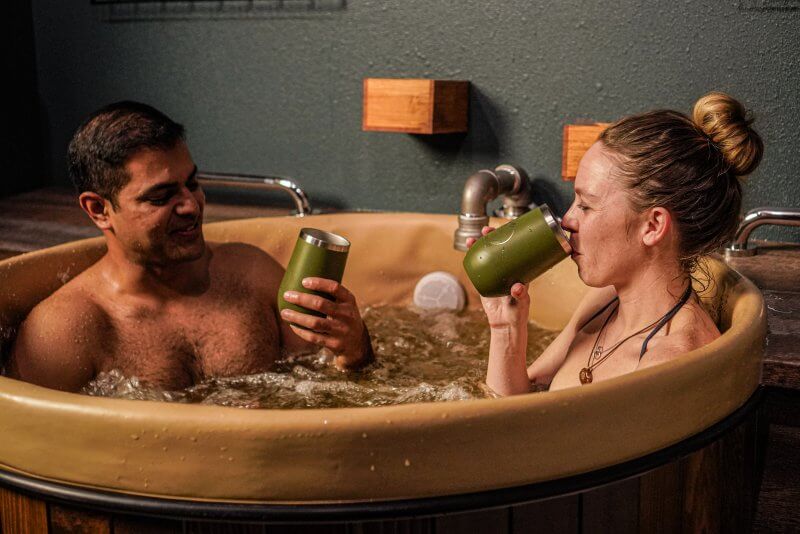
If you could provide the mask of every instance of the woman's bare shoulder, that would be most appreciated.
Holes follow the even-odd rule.
[[[702,347],[715,340],[721,335],[716,325],[702,306],[695,302],[686,304],[670,323],[668,334],[663,336],[655,336],[648,344],[647,351],[641,360],[638,368],[643,368],[674,359],[686,353]]]

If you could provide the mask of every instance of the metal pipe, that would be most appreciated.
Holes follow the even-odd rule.
[[[786,226],[800,226],[800,208],[790,208],[761,207],[749,210],[740,223],[733,240],[732,244],[725,248],[725,258],[732,257],[751,256],[757,253],[757,248],[748,248],[748,239],[753,230],[760,226],[767,224]]]
[[[277,177],[241,174],[234,174],[203,171],[198,171],[197,178],[201,185],[207,185],[215,187],[227,187],[241,189],[278,190],[286,191],[292,198],[295,204],[298,216],[310,215],[312,211],[311,205],[305,192],[292,179]]]
[[[501,215],[510,218],[515,218],[527,211],[531,200],[529,180],[527,175],[522,169],[509,165],[501,165],[493,170],[481,170],[472,175],[466,180],[462,194],[461,211],[459,215],[459,226],[454,235],[454,249],[467,251],[466,240],[470,237],[480,237],[482,228],[489,223],[489,216],[486,209],[487,203],[495,199],[500,195],[504,195],[504,205]]]

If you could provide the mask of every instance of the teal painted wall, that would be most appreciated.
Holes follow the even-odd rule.
[[[187,125],[191,151],[201,169],[287,175],[296,179],[317,203],[346,208],[457,212],[463,180],[477,169],[508,163],[523,165],[535,179],[539,199],[549,200],[561,212],[571,200],[571,185],[560,180],[562,125],[587,120],[610,121],[630,113],[665,107],[688,112],[696,99],[709,90],[729,91],[754,111],[767,147],[765,159],[747,187],[746,208],[762,205],[800,205],[797,177],[800,164],[800,4],[793,0],[717,0],[677,2],[509,0],[403,1],[334,0],[265,2],[266,9],[244,10],[246,3],[194,2],[126,8],[91,5],[89,1],[33,0],[33,12],[39,85],[53,183],[67,183],[63,163],[66,144],[81,119],[95,108],[120,99],[144,100]],[[468,80],[473,84],[469,134],[431,137],[360,131],[363,77],[423,77]],[[759,230],[758,237],[799,239],[793,231]]]

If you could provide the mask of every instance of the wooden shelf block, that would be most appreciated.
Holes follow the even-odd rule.
[[[400,132],[418,134],[433,134],[466,132],[468,127],[469,82],[421,79],[398,79],[366,78],[363,82],[363,107],[362,130],[370,131]]]
[[[566,181],[571,181],[575,179],[580,161],[587,150],[596,142],[600,135],[611,123],[595,123],[593,124],[565,125],[563,132],[562,171],[562,178]]]

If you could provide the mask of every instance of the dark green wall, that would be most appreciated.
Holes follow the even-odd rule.
[[[765,161],[750,181],[745,205],[800,205],[800,188],[796,182],[800,141],[800,4],[787,0],[754,0],[653,2],[519,0],[291,1],[261,3],[284,8],[238,12],[217,2],[183,2],[166,9],[156,6],[117,11],[83,1],[35,0],[33,6],[39,84],[44,107],[54,183],[66,183],[63,161],[66,144],[81,118],[110,100],[135,99],[151,103],[187,126],[193,156],[202,169],[289,175],[299,181],[314,201],[338,207],[456,212],[464,179],[475,170],[505,162],[523,165],[536,180],[540,198],[549,198],[561,212],[571,199],[571,184],[560,181],[562,125],[584,120],[610,121],[626,114],[664,106],[688,112],[696,99],[709,90],[729,91],[754,111],[767,147]],[[473,86],[469,135],[430,137],[360,131],[363,77],[423,77],[469,80]],[[768,236],[795,239],[789,231]]]
[[[37,78],[33,29],[30,0],[17,0],[4,6],[3,14],[0,18],[0,31],[4,45],[0,54],[0,70],[2,74],[4,99],[0,135],[0,163],[4,172],[0,175],[0,197],[39,187],[44,184],[47,171],[43,153],[41,120],[36,83]]]

